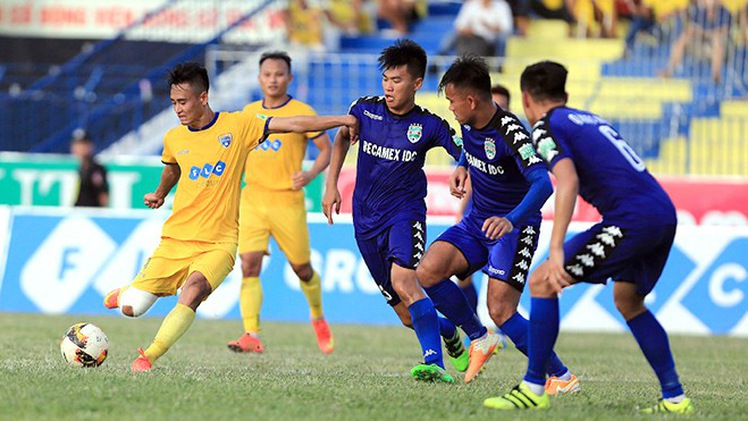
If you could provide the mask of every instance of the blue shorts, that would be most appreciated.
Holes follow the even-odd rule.
[[[509,233],[496,240],[487,239],[481,230],[484,219],[478,218],[473,218],[469,215],[461,221],[447,230],[435,240],[453,244],[464,256],[468,263],[468,270],[462,274],[455,274],[461,279],[480,269],[490,277],[505,282],[521,292],[525,286],[532,258],[537,247],[539,234],[539,224],[516,227]]]
[[[415,269],[420,262],[425,250],[426,229],[425,219],[404,219],[397,221],[371,238],[355,238],[360,252],[373,278],[389,305],[394,306],[401,302],[391,283],[391,270],[392,262],[404,268]]]
[[[626,228],[610,221],[603,221],[566,241],[564,247],[566,259],[565,270],[577,281],[591,283],[606,283],[609,278],[615,281],[634,283],[637,285],[637,295],[646,296],[655,286],[663,270],[673,243],[677,224],[668,223],[635,228]]]

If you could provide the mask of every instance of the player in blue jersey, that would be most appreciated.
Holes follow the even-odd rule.
[[[615,303],[660,382],[663,398],[655,406],[642,410],[647,413],[665,412],[688,413],[694,411],[690,399],[686,398],[677,374],[665,331],[644,304],[645,297],[654,287],[663,269],[673,242],[677,223],[675,209],[668,195],[646,169],[643,162],[610,124],[594,114],[566,107],[568,95],[565,90],[567,70],[558,63],[545,61],[531,65],[524,70],[520,80],[525,114],[533,127],[533,138],[539,154],[547,163],[557,180],[554,222],[549,259],[540,265],[530,276],[531,303],[529,365],[523,382],[506,395],[487,399],[484,405],[500,409],[546,408],[550,402],[543,389],[546,365],[559,331],[559,313],[558,294],[566,287],[578,282],[605,283],[609,277],[615,281],[613,294]],[[578,193],[601,212],[602,221],[565,242],[565,237]]]
[[[489,70],[484,60],[473,55],[456,59],[440,80],[439,90],[444,92],[457,121],[462,125],[463,154],[450,182],[454,194],[461,198],[465,193],[465,183],[469,173],[472,186],[472,205],[459,223],[445,231],[429,248],[417,270],[417,276],[438,310],[463,329],[471,340],[469,366],[465,376],[465,382],[471,381],[498,347],[503,346],[498,335],[490,332],[482,325],[457,287],[449,278],[453,276],[463,277],[481,269],[489,276],[487,303],[490,316],[503,333],[510,337],[520,351],[526,354],[529,322],[516,311],[531,261],[537,245],[541,218],[540,209],[552,192],[552,186],[545,167],[535,151],[529,135],[517,117],[497,106],[492,100]],[[579,390],[578,379],[570,373],[554,353],[548,367],[548,373],[553,381],[553,393],[569,393]]]
[[[415,94],[422,86],[427,60],[426,53],[419,45],[409,40],[399,40],[392,46],[385,48],[379,58],[384,96],[362,97],[355,101],[348,112],[360,121],[358,161],[353,201],[353,222],[358,248],[375,282],[404,325],[414,329],[422,348],[424,363],[416,365],[410,373],[418,380],[432,380],[453,383],[454,379],[444,370],[440,336],[444,337],[448,352],[458,370],[467,368],[468,356],[454,325],[446,319],[438,317],[433,305],[418,283],[415,270],[423,254],[426,242],[426,178],[423,168],[427,150],[440,146],[456,159],[460,156],[461,140],[446,121],[415,104]],[[350,144],[344,131],[339,133],[334,142],[330,168],[323,200],[323,210],[332,225],[332,214],[339,211],[341,198],[337,185],[339,174]]]
[[[463,279],[458,279],[458,285],[463,293],[466,297],[471,308],[477,312],[478,298],[478,290],[473,282],[472,275],[468,275]],[[510,111],[510,103],[511,95],[507,88],[499,84],[497,84],[491,87],[491,92],[492,100],[503,110]],[[467,212],[471,206],[471,192],[470,181],[469,176],[465,183],[465,188],[466,192],[462,198],[457,213],[457,221],[458,223]]]

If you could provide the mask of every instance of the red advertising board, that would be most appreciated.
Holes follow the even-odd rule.
[[[681,178],[660,178],[659,180],[672,199],[678,211],[680,223],[702,225],[748,225],[748,180],[739,180],[679,177]],[[454,216],[458,208],[459,201],[449,194],[449,176],[452,170],[444,167],[434,169],[426,169],[428,180],[428,194],[426,199],[428,214],[432,216]],[[350,213],[352,209],[351,199],[355,183],[355,169],[346,168],[341,171],[338,185],[343,201],[341,208],[341,213]],[[593,222],[599,220],[600,216],[595,208],[579,198],[573,217],[573,221]],[[543,207],[543,215],[545,219],[553,219],[553,195]]]

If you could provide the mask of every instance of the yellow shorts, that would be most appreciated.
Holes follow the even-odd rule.
[[[303,191],[273,191],[252,187],[251,191],[246,186],[242,192],[239,221],[240,225],[238,250],[240,254],[261,251],[268,254],[268,246],[270,235],[274,238],[290,263],[297,265],[310,262],[310,245],[309,234],[306,216],[305,199]]]
[[[212,243],[178,240],[164,237],[153,254],[145,263],[132,284],[135,288],[161,296],[175,295],[190,274],[197,271],[205,276],[214,290],[219,286],[234,267],[237,246],[233,243]]]

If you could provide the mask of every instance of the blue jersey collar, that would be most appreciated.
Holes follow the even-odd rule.
[[[196,129],[190,126],[187,126],[189,131],[195,132],[202,131],[208,129],[214,125],[217,120],[219,116],[220,112],[215,112],[214,117],[208,124],[198,129]]]
[[[262,104],[262,108],[265,109],[278,109],[283,107],[289,103],[293,98],[292,96],[287,94],[287,100],[281,104],[275,107],[266,107],[265,104],[265,100],[263,97]]]

